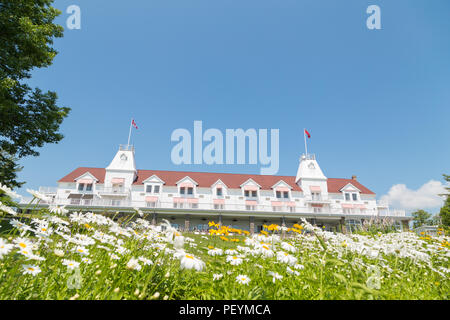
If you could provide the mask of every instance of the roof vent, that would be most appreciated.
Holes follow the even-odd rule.
[[[356,175],[352,175],[352,180],[356,180],[355,181],[357,180],[357,176]]]

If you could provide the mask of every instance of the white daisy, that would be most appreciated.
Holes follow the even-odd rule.
[[[38,266],[30,265],[22,265],[23,269],[23,274],[30,274],[34,276],[35,276],[42,271],[41,270]]]
[[[243,284],[248,285],[248,284],[251,280],[248,276],[244,275],[239,275],[236,277],[236,281],[240,284]]]
[[[202,271],[205,266],[205,263],[199,259],[189,254],[185,254],[185,255],[181,257],[180,262],[181,269],[194,269],[197,271]]]

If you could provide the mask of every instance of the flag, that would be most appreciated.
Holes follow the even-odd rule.
[[[304,133],[309,137],[307,138],[311,138],[311,136],[309,132],[305,129],[304,128]]]
[[[136,122],[135,123],[134,119],[132,119],[132,123],[133,127],[136,127],[134,128],[138,129]]]

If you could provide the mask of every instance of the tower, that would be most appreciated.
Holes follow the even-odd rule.
[[[300,161],[297,173],[295,182],[301,187],[305,196],[310,196],[314,193],[319,193],[321,198],[327,198],[328,196],[327,177],[323,173],[316,159],[314,154],[303,154],[300,159]]]
[[[131,145],[120,145],[118,151],[112,161],[106,169],[105,180],[105,187],[108,188],[115,187],[130,188],[137,176],[136,164],[135,163],[134,147]]]

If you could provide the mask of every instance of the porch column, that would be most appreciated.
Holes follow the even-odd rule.
[[[220,213],[219,218],[219,225],[221,228],[222,224],[222,216]]]
[[[190,215],[186,215],[185,218],[185,227],[184,229],[186,229],[183,231],[187,232],[189,231],[190,225]]]
[[[152,220],[151,224],[154,225],[158,224],[157,223],[157,216],[156,212],[153,212],[152,216]]]
[[[249,218],[249,224],[250,234],[253,235],[254,233],[254,218],[255,217],[251,216]]]
[[[407,220],[403,220],[401,221],[402,225],[402,230],[404,231],[408,231],[410,230],[409,225],[409,221]]]
[[[345,234],[346,233],[347,233],[345,222],[345,217],[342,217],[340,220],[339,224],[341,229],[341,232]]]
[[[281,236],[282,234],[282,239],[284,239],[286,235],[286,231],[284,229],[286,226],[285,219],[284,215],[281,219],[281,223],[282,231]]]

